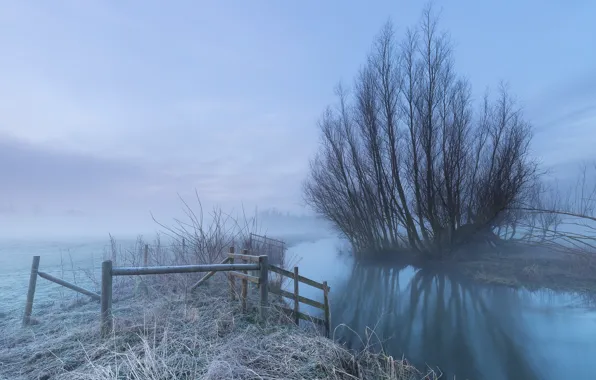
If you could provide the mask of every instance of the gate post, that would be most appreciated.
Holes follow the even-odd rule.
[[[112,333],[113,327],[112,304],[112,261],[109,260],[102,263],[102,272],[101,295],[101,319],[100,328],[102,337],[107,337]]]
[[[259,256],[260,276],[259,286],[260,288],[260,316],[261,320],[266,320],[266,310],[268,307],[268,261],[268,256]]]
[[[33,259],[31,269],[29,285],[26,303],[25,307],[25,311],[22,323],[24,327],[29,324],[31,317],[34,298],[36,287],[36,282],[38,274],[39,263],[40,261],[40,256],[34,256]]]

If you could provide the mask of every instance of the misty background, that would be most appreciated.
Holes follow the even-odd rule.
[[[399,34],[419,19],[421,3],[409,1],[376,1],[368,3],[348,3],[337,0],[324,2],[304,1],[297,3],[263,1],[237,2],[180,1],[166,5],[156,1],[128,4],[102,1],[0,2],[0,237],[107,236],[108,232],[124,234],[151,233],[157,229],[149,213],[166,222],[182,212],[177,194],[193,203],[195,188],[207,212],[214,204],[238,213],[272,208],[298,215],[309,215],[301,199],[301,186],[318,143],[317,121],[325,106],[334,102],[334,87],[340,79],[349,85],[380,26],[391,17]],[[563,182],[576,177],[579,162],[595,159],[596,87],[596,51],[588,48],[596,35],[592,22],[596,4],[590,1],[554,2],[527,1],[522,4],[511,0],[494,3],[435,1],[443,28],[449,31],[456,50],[456,69],[469,78],[478,102],[489,83],[494,90],[502,79],[507,81],[536,129],[532,148],[553,177]]]

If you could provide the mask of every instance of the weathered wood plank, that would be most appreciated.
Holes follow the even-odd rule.
[[[218,273],[216,271],[212,271],[210,272],[209,272],[203,277],[193,285],[192,285],[190,289],[193,290],[195,289],[216,273]],[[225,264],[229,262],[230,260],[230,258],[228,257],[221,262],[221,264]]]
[[[101,299],[101,296],[98,294],[63,280],[53,276],[44,272],[38,272],[39,276],[47,280],[55,283],[75,291],[90,297],[98,301]]]
[[[160,274],[187,273],[218,271],[249,270],[255,270],[259,269],[259,264],[205,264],[203,265],[169,266],[145,267],[127,267],[113,268],[112,273],[113,276],[143,275]]]
[[[325,309],[325,305],[324,304],[307,298],[303,296],[299,296],[298,299],[299,302],[324,310]],[[269,291],[272,293],[288,298],[295,301],[294,294],[281,289],[277,289],[270,287]]]
[[[230,271],[229,274],[231,275],[239,278],[245,280],[258,284],[259,284],[260,280],[259,277],[252,276],[244,273],[234,271]]]
[[[245,260],[256,263],[260,262],[259,261],[259,256],[255,256],[246,254],[235,254],[231,253],[227,255],[236,259]]]
[[[298,279],[301,282],[319,289],[324,290],[324,288],[323,284],[310,279],[300,275],[299,274]],[[294,279],[294,273],[278,267],[270,265],[269,270],[287,277]]]
[[[316,317],[311,316],[307,314],[300,312],[298,312],[298,318],[315,323],[316,324],[324,327],[325,326],[325,322],[323,319]],[[285,313],[291,317],[295,317],[294,313],[295,314],[294,310],[284,307],[280,306],[276,306],[280,309]]]
[[[293,278],[294,274],[291,272],[273,265],[270,265],[269,271],[270,269],[271,271],[282,275],[288,277]]]

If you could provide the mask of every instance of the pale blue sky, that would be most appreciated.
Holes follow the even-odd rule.
[[[196,187],[206,203],[271,207],[300,211],[300,186],[318,142],[317,119],[327,105],[334,101],[333,88],[340,79],[349,83],[363,62],[375,35],[390,17],[400,33],[417,21],[426,2],[418,1],[141,1],[0,1],[0,224],[12,232],[38,225],[38,229],[59,228],[118,228],[148,221],[149,209],[168,218],[179,209],[175,193],[188,194]],[[441,11],[441,26],[452,34],[457,71],[468,77],[478,98],[487,86],[496,87],[501,79],[508,81],[535,127],[534,150],[546,165],[558,165],[564,175],[579,160],[596,158],[596,1],[464,1],[435,1],[435,9]]]

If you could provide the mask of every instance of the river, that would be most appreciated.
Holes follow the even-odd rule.
[[[320,281],[327,280],[331,288],[333,338],[355,349],[367,346],[375,350],[383,349],[389,355],[406,358],[419,368],[439,368],[447,379],[487,379],[491,380],[593,378],[596,370],[596,311],[585,304],[583,298],[577,295],[547,291],[514,290],[499,286],[483,286],[442,274],[385,265],[355,265],[340,241],[334,238],[295,239],[288,253],[289,263],[298,265],[302,275]],[[97,271],[106,248],[107,240],[79,240],[35,243],[7,242],[0,244],[0,314],[20,316],[23,308],[31,260],[34,253],[41,256],[40,269],[87,287],[94,288],[93,267]],[[58,300],[71,295],[67,290],[39,278],[36,301]],[[322,300],[321,290],[303,286],[301,293],[310,298]]]
[[[331,287],[330,297],[334,338],[357,350],[365,345],[375,350],[383,349],[386,353],[395,357],[405,357],[419,368],[439,368],[447,379],[527,380],[536,379],[577,379],[594,378],[596,374],[596,310],[587,304],[584,297],[563,292],[516,290],[501,286],[484,286],[440,273],[430,273],[408,267],[393,267],[386,265],[355,265],[349,256],[341,254],[342,246],[336,239],[323,239],[313,243],[302,243],[289,250],[299,261],[299,268],[303,275],[319,280],[327,280]],[[320,291],[304,287],[310,298],[321,299]]]

